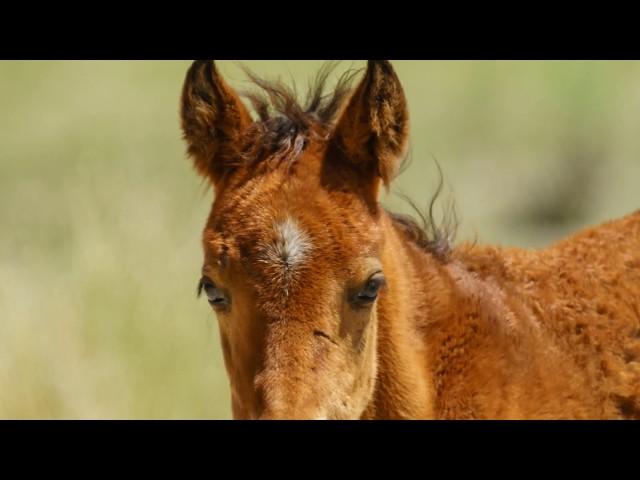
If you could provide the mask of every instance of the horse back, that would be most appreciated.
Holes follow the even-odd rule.
[[[563,363],[557,368],[574,369],[586,393],[602,399],[604,417],[640,418],[640,210],[628,216],[586,229],[543,250],[512,249],[493,247],[463,247],[457,257],[475,276],[499,287],[515,315],[539,325],[543,340],[550,348],[558,351]]]

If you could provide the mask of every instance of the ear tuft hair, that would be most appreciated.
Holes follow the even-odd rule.
[[[343,160],[363,171],[376,175],[387,188],[394,177],[407,150],[409,132],[408,109],[402,86],[390,63],[386,61],[372,60],[368,62],[366,73],[345,108],[334,132],[334,141],[345,156]]]
[[[209,178],[215,186],[224,176],[226,172],[236,166],[235,149],[242,135],[252,122],[249,112],[238,96],[222,79],[213,61],[198,60],[193,62],[186,75],[181,98],[181,122],[185,140],[188,146],[188,153],[194,162],[194,166],[200,174]]]

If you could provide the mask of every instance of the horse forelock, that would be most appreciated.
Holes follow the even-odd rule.
[[[303,102],[299,97],[295,87],[290,87],[280,80],[269,80],[262,78],[245,68],[245,72],[256,89],[242,92],[243,96],[249,100],[258,117],[244,135],[244,140],[237,153],[238,158],[246,165],[253,166],[258,163],[269,161],[278,164],[282,162],[294,163],[311,142],[322,142],[328,139],[336,119],[345,100],[351,92],[351,84],[357,71],[348,70],[341,75],[330,93],[326,93],[326,87],[331,74],[337,65],[335,61],[324,65],[310,84]]]

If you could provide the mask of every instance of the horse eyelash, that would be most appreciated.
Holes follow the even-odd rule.
[[[198,281],[197,290],[197,298],[200,298],[202,291],[204,287],[204,277]]]

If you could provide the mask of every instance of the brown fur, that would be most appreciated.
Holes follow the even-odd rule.
[[[182,128],[198,172],[210,179],[217,194],[204,232],[203,286],[221,293],[227,304],[216,304],[225,363],[231,381],[233,418],[581,418],[640,418],[640,212],[585,231],[541,251],[468,245],[451,248],[443,236],[424,234],[411,219],[387,213],[378,203],[379,187],[392,181],[408,143],[408,111],[400,83],[388,61],[370,61],[364,76],[347,102],[342,102],[348,80],[339,83],[336,95],[322,101],[321,86],[312,90],[306,108],[297,106],[293,93],[278,85],[258,80],[275,112],[259,97],[251,97],[260,118],[254,122],[236,94],[222,80],[211,62],[197,61],[188,72],[182,96]],[[380,270],[386,280],[374,304],[359,304],[354,298]],[[294,225],[287,250],[280,226]]]

